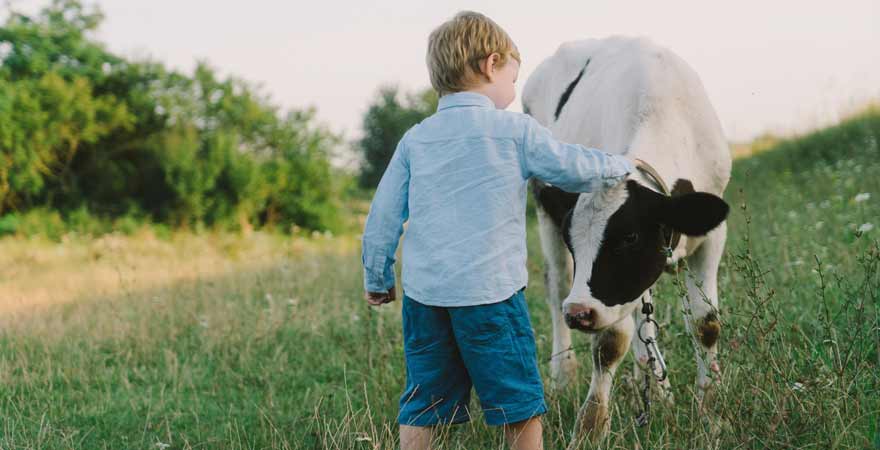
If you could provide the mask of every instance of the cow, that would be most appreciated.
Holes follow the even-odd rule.
[[[551,130],[558,139],[629,156],[641,167],[613,186],[593,193],[570,193],[533,178],[529,185],[536,201],[541,246],[545,263],[546,299],[552,315],[553,343],[550,371],[552,387],[561,388],[573,380],[577,364],[570,337],[572,329],[591,335],[593,369],[589,391],[576,419],[575,438],[599,439],[610,430],[609,396],[615,370],[631,346],[634,354],[636,375],[648,368],[649,352],[637,332],[643,321],[643,302],[653,304],[651,289],[662,273],[682,266],[687,293],[682,297],[687,328],[694,338],[697,364],[696,393],[700,403],[719,375],[718,340],[721,326],[718,309],[717,271],[725,247],[728,204],[721,198],[731,175],[730,151],[718,120],[697,74],[679,56],[645,38],[616,37],[565,42],[530,75],[522,94],[523,110]],[[669,381],[659,382],[660,394],[669,397]],[[643,337],[655,337],[655,328],[646,326]]]

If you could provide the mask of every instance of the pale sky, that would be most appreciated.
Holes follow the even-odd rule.
[[[287,1],[173,0],[100,0],[106,19],[98,35],[112,50],[127,56],[148,56],[190,73],[197,59],[205,59],[222,72],[261,83],[274,102],[285,108],[316,107],[319,121],[351,140],[360,135],[361,118],[380,85],[393,83],[408,91],[429,86],[424,59],[427,36],[434,27],[464,8],[485,13],[506,29],[516,43],[524,59],[518,85],[520,92],[532,70],[564,41],[621,34],[646,36],[683,57],[699,74],[729,139],[746,140],[763,132],[794,133],[826,124],[871,99],[880,99],[880,0],[797,1],[779,0],[703,1],[513,1],[331,0]],[[29,12],[49,1],[13,0],[12,5]],[[518,97],[511,109],[521,111]]]

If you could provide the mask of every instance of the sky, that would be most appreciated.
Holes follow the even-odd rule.
[[[774,0],[706,1],[502,1],[342,0],[247,1],[213,0],[99,0],[107,19],[96,36],[115,52],[132,57],[149,57],[189,73],[197,60],[206,60],[223,74],[232,74],[260,84],[278,106],[293,109],[316,107],[318,121],[350,140],[360,136],[362,116],[381,85],[396,84],[405,91],[430,87],[425,62],[426,39],[432,29],[464,8],[485,13],[506,29],[524,56],[518,83],[518,97],[510,109],[520,112],[519,94],[529,74],[564,41],[617,35],[646,36],[684,58],[701,78],[729,140],[745,141],[765,132],[790,135],[832,123],[872,99],[880,101],[880,0],[840,0],[833,2]],[[32,12],[49,1],[10,0],[15,9]]]

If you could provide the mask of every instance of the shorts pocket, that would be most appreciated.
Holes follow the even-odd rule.
[[[472,344],[479,345],[509,345],[511,334],[511,328],[507,317],[502,315],[485,316],[482,320],[474,324],[467,332],[467,341]]]

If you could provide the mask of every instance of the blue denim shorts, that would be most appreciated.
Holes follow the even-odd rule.
[[[399,423],[404,425],[425,426],[466,422],[471,418],[468,408],[471,388],[475,390],[487,423],[492,426],[518,422],[546,412],[543,387],[537,365],[535,342],[523,291],[521,290],[506,300],[492,304],[460,307],[439,307],[424,305],[404,294],[402,310],[405,358],[406,362],[406,388],[400,399]]]

